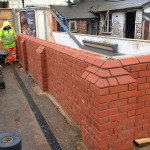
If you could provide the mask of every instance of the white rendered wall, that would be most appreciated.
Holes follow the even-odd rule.
[[[130,39],[122,38],[103,36],[84,35],[78,34],[74,34],[77,39],[83,44],[82,40],[86,40],[98,42],[101,42],[114,44],[118,44],[118,52],[122,54],[129,54],[127,55],[134,54],[141,54],[145,53],[150,52],[150,41],[148,40],[144,40]],[[79,48],[74,41],[70,38],[68,34],[60,32],[53,32],[54,40],[55,38],[56,43],[67,46],[74,48],[79,49]]]
[[[124,33],[125,21],[125,13],[121,12],[116,12],[118,13],[113,13],[112,16],[112,35],[118,37],[122,37],[123,38],[124,37]]]

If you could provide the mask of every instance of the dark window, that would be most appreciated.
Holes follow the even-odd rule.
[[[111,32],[112,28],[112,14],[109,14],[104,26],[103,32]],[[104,21],[106,17],[106,16],[105,14],[104,17]]]

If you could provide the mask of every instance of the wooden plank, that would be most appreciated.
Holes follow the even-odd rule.
[[[139,147],[143,146],[148,145],[150,144],[150,138],[143,138],[139,139],[136,139],[133,141],[135,145],[139,146]]]
[[[1,18],[0,23],[0,29],[2,26],[4,21],[9,21],[12,26],[14,27],[14,23],[13,14],[13,9],[0,9],[0,20]]]
[[[100,34],[101,35],[103,31],[103,29],[107,20],[109,14],[109,10],[108,10],[105,18],[104,23],[101,29]]]

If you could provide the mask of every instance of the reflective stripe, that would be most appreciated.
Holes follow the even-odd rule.
[[[3,36],[5,37],[4,31],[1,29],[2,33],[3,31]]]
[[[14,39],[14,37],[12,38],[1,38],[4,40],[10,40]]]
[[[17,53],[13,53],[11,54],[15,54]]]
[[[4,39],[6,39],[10,37],[14,37],[14,35],[9,35],[11,36],[5,36]]]
[[[9,43],[11,42],[3,41],[5,43]]]
[[[13,56],[9,56],[6,58],[11,58]]]

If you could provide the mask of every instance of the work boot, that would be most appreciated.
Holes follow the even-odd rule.
[[[19,61],[17,60],[15,61],[12,62],[14,63],[19,63]]]
[[[6,65],[10,65],[10,63],[8,62],[6,62]]]

